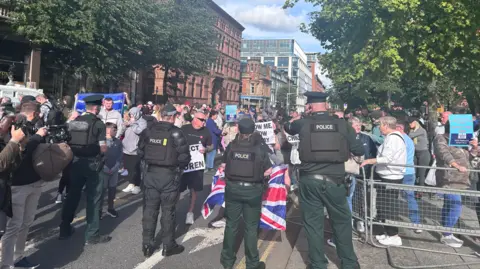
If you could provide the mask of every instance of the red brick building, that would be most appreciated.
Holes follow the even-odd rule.
[[[318,76],[321,74],[317,74],[318,63],[317,59],[318,55],[317,53],[306,53],[307,55],[307,63],[311,71],[312,75],[312,91],[317,92],[324,92],[325,88]]]
[[[250,106],[250,105],[263,107],[270,102],[271,94],[271,88],[272,84],[271,79],[271,71],[270,66],[262,64],[259,60],[248,60],[247,63],[242,65],[242,104]]]
[[[245,28],[227,13],[219,6],[210,0],[210,7],[217,15],[216,28],[220,42],[217,46],[219,53],[216,62],[212,64],[207,76],[191,76],[185,84],[177,84],[181,94],[177,94],[174,98],[173,93],[169,93],[169,99],[173,102],[182,102],[189,101],[192,103],[209,104],[221,102],[224,103],[239,103],[240,80],[241,76],[240,65],[240,51],[241,47],[242,33]],[[163,95],[163,83],[165,72],[159,67],[155,69],[153,95]]]

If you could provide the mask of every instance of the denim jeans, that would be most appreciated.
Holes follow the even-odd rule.
[[[354,176],[349,177],[351,178],[352,182],[350,188],[349,195],[347,197],[347,202],[349,206],[351,213],[352,211],[352,201],[355,189],[356,183],[356,177]]]
[[[412,223],[415,224],[420,224],[419,210],[417,201],[415,197],[414,191],[404,191],[404,194],[406,198],[408,205],[409,213],[409,217]],[[415,185],[415,174],[410,174],[412,175],[404,175],[403,184],[412,186]]]
[[[206,168],[209,169],[213,169],[214,167],[214,161],[216,156],[217,150],[218,149],[215,149],[207,153],[206,160]]]
[[[450,228],[454,227],[454,226],[457,222],[461,214],[462,210],[462,200],[460,195],[454,194],[444,194],[444,204],[442,210],[442,226]],[[451,235],[451,233],[444,233],[445,236]]]

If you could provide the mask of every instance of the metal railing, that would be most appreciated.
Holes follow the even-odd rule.
[[[389,227],[400,228],[420,232],[420,230],[443,234],[457,234],[480,237],[480,223],[477,216],[477,210],[479,206],[480,192],[476,191],[409,185],[392,183],[387,180],[377,181],[374,177],[374,172],[376,165],[373,165],[371,177],[366,182],[365,193],[369,195],[369,206],[364,209],[365,221],[368,226],[365,240],[375,247],[386,248],[389,262],[392,267],[403,269],[432,268],[474,265],[480,265],[480,256],[476,253],[468,254],[402,246],[386,246],[378,244],[374,234],[374,227]],[[398,248],[416,251],[420,251],[445,255],[454,255],[462,257],[476,258],[475,260],[456,264],[447,264],[404,266],[395,264],[391,249]],[[420,166],[387,165],[390,166],[420,168],[457,171],[453,168]],[[468,172],[478,173],[480,170],[468,170]]]
[[[0,6],[0,18],[6,18],[6,19],[10,18],[9,13],[10,15],[10,9],[8,7],[1,5]]]

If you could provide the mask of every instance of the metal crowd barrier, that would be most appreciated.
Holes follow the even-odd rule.
[[[353,217],[365,221],[366,229],[365,240],[376,247],[386,248],[390,265],[395,268],[406,269],[450,267],[474,265],[480,265],[480,257],[478,253],[466,254],[402,246],[384,246],[377,243],[374,234],[374,226],[386,226],[399,228],[421,232],[418,230],[440,233],[449,233],[480,237],[480,224],[477,214],[477,207],[480,207],[480,191],[450,189],[434,187],[408,185],[377,181],[374,177],[375,164],[369,179],[360,188],[364,192],[358,194],[356,201],[365,200],[363,209],[358,207],[359,202],[353,208]],[[393,262],[393,256],[391,252],[393,248],[427,252],[445,255],[454,255],[462,257],[476,258],[475,261],[455,264],[448,264],[405,266],[398,265]],[[421,168],[441,170],[457,170],[453,168],[421,166],[400,166],[405,167]],[[461,209],[461,215],[453,226],[454,218],[449,218],[448,212],[452,212],[456,210],[456,216]],[[480,170],[469,169],[468,172],[478,173]],[[421,194],[421,199],[416,198],[416,194]],[[361,184],[361,180],[357,180],[357,186]],[[392,167],[401,165],[388,165]],[[367,206],[367,197],[369,202]]]

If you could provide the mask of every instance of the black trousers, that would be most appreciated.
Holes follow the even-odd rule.
[[[130,155],[124,154],[124,168],[127,169],[128,173],[127,180],[128,180],[130,184],[134,184],[136,186],[140,186],[141,182],[141,160],[139,156],[137,155]]]
[[[149,183],[155,180],[164,181],[166,177],[178,177],[178,175],[172,174],[161,174],[152,171],[152,172],[145,172],[145,181],[143,193],[143,210],[142,227],[143,225],[142,241],[144,245],[155,245],[155,236],[159,212],[160,208],[162,210],[161,219],[161,237],[163,246],[168,248],[175,244],[175,232],[176,204],[180,195],[177,187],[176,191],[174,191],[169,188],[163,187],[159,187]],[[163,191],[166,189],[168,190],[167,192]]]
[[[70,179],[71,169],[72,163],[70,162],[64,169],[62,173],[62,176],[59,182],[58,191],[58,193],[63,193],[63,192],[65,189],[67,194],[68,194],[70,187]]]
[[[397,220],[399,213],[400,215],[398,201],[399,194],[399,190],[385,188],[385,185],[377,185],[375,188],[377,192],[376,200],[377,212],[377,220],[384,223],[386,219],[391,220]],[[378,228],[381,235],[385,233],[389,236],[393,236],[398,235],[398,227],[386,226],[379,226]],[[396,184],[400,184],[403,182],[400,180],[386,180],[382,179],[383,182],[391,183]]]

